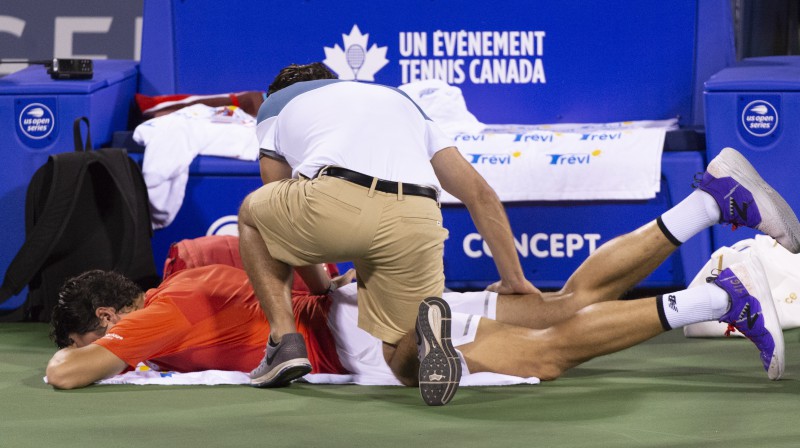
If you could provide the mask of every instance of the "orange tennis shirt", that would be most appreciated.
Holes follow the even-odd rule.
[[[131,366],[144,362],[159,370],[186,372],[216,369],[221,370],[250,371],[261,362],[270,328],[245,273],[242,269],[224,265],[211,265],[179,271],[168,278],[159,287],[147,291],[143,308],[127,315],[102,338],[95,341]],[[293,303],[298,331],[304,335],[314,373],[347,373],[339,362],[333,338],[327,325],[330,302],[326,296],[294,295]]]

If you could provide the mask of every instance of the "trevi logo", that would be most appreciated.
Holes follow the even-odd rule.
[[[389,62],[386,58],[387,47],[378,47],[375,43],[368,50],[368,42],[369,34],[362,34],[357,25],[353,25],[349,35],[343,35],[344,50],[336,43],[333,48],[324,47],[326,57],[323,62],[337,74],[341,80],[374,81],[374,75]]]

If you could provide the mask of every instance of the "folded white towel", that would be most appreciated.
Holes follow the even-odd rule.
[[[454,137],[454,143],[465,157],[495,190],[502,201],[613,200],[632,200],[651,199],[660,191],[662,151],[667,130],[677,127],[677,120],[609,123],[605,124],[575,124],[524,126],[516,125],[492,126],[477,134],[459,134]],[[458,203],[457,199],[445,192],[440,200],[445,203]]]

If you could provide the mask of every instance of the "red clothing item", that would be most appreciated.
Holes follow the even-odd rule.
[[[239,268],[223,265],[212,265],[179,271],[167,279],[157,288],[147,291],[143,308],[126,316],[103,337],[95,342],[107,349],[131,366],[146,361],[157,365],[159,369],[186,372],[215,369],[222,370],[250,371],[258,365],[263,356],[269,331],[269,327],[245,272]],[[314,373],[346,373],[339,361],[332,335],[326,323],[331,301],[325,296],[296,295],[293,300],[298,331],[304,335]]]

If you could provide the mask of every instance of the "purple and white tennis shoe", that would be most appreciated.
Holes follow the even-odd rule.
[[[729,311],[720,318],[720,322],[729,323],[727,335],[732,331],[737,330],[754,343],[759,350],[764,369],[771,380],[779,380],[783,373],[785,360],[784,353],[784,338],[765,272],[757,258],[751,256],[739,263],[734,264],[721,272],[713,282],[728,293],[731,303]]]
[[[776,239],[781,245],[794,254],[800,253],[800,224],[794,212],[780,194],[764,181],[751,164],[737,151],[731,148],[725,148],[709,164],[697,188],[708,193],[715,199],[721,211],[720,223],[730,223],[734,227],[745,226],[758,230]]]

